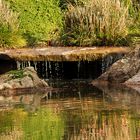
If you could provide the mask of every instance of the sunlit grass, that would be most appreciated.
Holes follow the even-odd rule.
[[[131,3],[124,4],[123,1],[117,0],[85,0],[82,5],[74,5],[70,4],[69,3],[67,12],[65,14],[65,25],[63,39],[64,43],[70,45],[86,46],[99,45],[125,45],[127,44],[126,37],[128,34],[128,29],[131,23],[131,21],[129,15],[129,6]]]

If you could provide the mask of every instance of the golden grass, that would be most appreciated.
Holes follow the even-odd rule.
[[[130,21],[128,12],[129,6],[129,4],[125,5],[124,3],[119,0],[86,0],[82,5],[72,6],[74,5],[70,4],[69,3],[67,12],[65,14],[66,25],[65,30],[65,38],[68,44],[74,44],[82,46],[86,46],[95,44],[98,45],[118,45],[120,43],[124,44],[120,41],[124,40],[128,33],[128,28],[131,22]]]

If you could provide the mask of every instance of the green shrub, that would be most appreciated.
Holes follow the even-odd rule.
[[[26,40],[24,39],[23,38],[19,32],[19,27],[17,18],[18,18],[17,14],[10,10],[8,5],[3,1],[1,1],[0,6],[0,46],[3,47],[18,47],[25,46],[26,44]]]
[[[126,38],[128,34],[128,28],[131,22],[129,16],[128,11],[129,13],[129,3],[125,4],[122,1],[118,0],[83,0],[83,3],[79,5],[74,6],[71,4],[69,4],[66,12],[65,13],[65,24],[64,31],[62,36],[62,40],[65,45],[89,46],[96,45],[123,45],[127,43],[127,42]]]
[[[22,33],[27,39],[30,45],[31,44],[41,41],[48,41],[56,39],[62,27],[62,17],[61,10],[59,6],[59,0],[5,0],[8,1],[10,5],[12,10],[20,14],[19,15],[18,19],[19,21],[19,27]]]

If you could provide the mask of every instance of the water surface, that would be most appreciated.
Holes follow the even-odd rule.
[[[107,88],[97,88],[90,85],[89,81],[83,81],[74,80],[70,81],[54,81],[49,84],[56,89],[45,93],[39,93],[38,91],[34,94],[30,94],[26,92],[19,96],[6,97],[0,96],[0,140],[140,140],[140,97],[139,93],[129,89],[123,88],[105,87]]]

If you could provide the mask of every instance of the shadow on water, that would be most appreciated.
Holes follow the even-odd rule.
[[[97,88],[88,83],[90,81],[80,81],[76,80],[64,81],[49,81],[49,84],[56,89],[43,94],[38,91],[34,94],[23,94],[18,96],[4,97],[0,97],[0,104],[6,104],[0,110],[0,140],[12,139],[17,140],[21,139],[28,140],[69,140],[135,140],[140,138],[140,93],[134,90],[124,87],[110,86],[106,87],[104,86]]]

